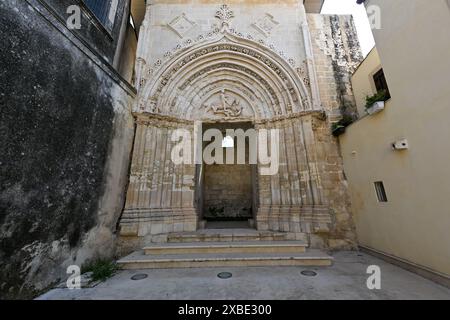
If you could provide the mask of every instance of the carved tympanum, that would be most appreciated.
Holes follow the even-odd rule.
[[[240,101],[235,98],[233,98],[226,94],[224,89],[220,93],[220,103],[216,104],[213,103],[209,104],[204,104],[203,106],[206,112],[211,112],[215,115],[222,115],[226,118],[235,118],[241,115],[243,109],[240,105]]]

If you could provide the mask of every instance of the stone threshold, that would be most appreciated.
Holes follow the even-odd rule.
[[[225,253],[185,254],[149,255],[145,255],[143,251],[137,251],[121,259],[117,262],[120,268],[125,269],[140,269],[171,268],[189,268],[208,267],[245,266],[247,267],[254,266],[332,266],[333,258],[319,250],[309,250],[308,252],[302,253]]]

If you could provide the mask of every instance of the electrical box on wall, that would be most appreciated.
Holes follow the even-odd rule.
[[[392,149],[395,150],[405,150],[409,148],[408,142],[407,139],[400,139],[402,140],[395,141],[392,145]]]

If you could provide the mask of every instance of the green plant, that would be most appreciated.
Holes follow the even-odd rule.
[[[88,272],[92,272],[92,281],[103,281],[111,277],[117,270],[117,266],[115,262],[111,260],[105,259],[96,259],[82,266],[81,272],[84,273]]]
[[[339,136],[341,134],[345,132],[345,128],[351,124],[352,122],[353,124],[353,119],[352,117],[348,115],[344,115],[341,120],[332,124],[331,130],[333,135],[335,136]]]
[[[353,123],[353,119],[352,117],[348,115],[344,115],[339,121],[332,124],[332,130],[338,129],[338,128],[342,127],[346,127]]]
[[[375,103],[379,101],[386,101],[387,99],[387,94],[386,90],[381,90],[375,94],[371,96],[366,96],[366,106],[365,104],[366,109],[369,108]]]
[[[332,131],[334,131],[340,128],[341,128],[345,127],[344,128],[346,127],[338,122],[334,123],[332,125]]]
[[[346,127],[337,123],[334,123],[332,126],[332,135],[336,137],[340,136],[342,134],[346,131]]]

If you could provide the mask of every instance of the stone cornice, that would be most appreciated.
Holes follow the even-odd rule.
[[[151,124],[161,126],[168,126],[176,127],[182,125],[194,125],[195,121],[191,120],[183,119],[177,117],[146,112],[142,113],[133,113],[137,124]],[[264,124],[269,124],[289,120],[301,118],[308,116],[311,116],[318,120],[325,121],[327,117],[325,111],[317,110],[308,110],[299,112],[270,118],[254,120],[247,119],[242,119],[242,122],[248,122],[250,121],[257,125]],[[231,123],[240,122],[238,117],[232,121],[228,121],[224,119],[223,121],[216,119],[213,121],[204,120],[206,121],[199,121],[206,123],[210,122],[225,123],[229,122]]]
[[[152,124],[157,126],[174,127],[178,127],[181,125],[193,125],[194,121],[179,118],[171,116],[145,112],[143,113],[135,113],[133,114],[136,120],[136,124]]]
[[[255,121],[255,124],[267,124],[274,123],[282,121],[296,119],[301,118],[307,116],[312,116],[317,119],[320,120],[325,121],[327,116],[326,117],[326,113],[322,110],[305,110],[307,111],[303,111],[286,115],[278,116],[268,119],[260,119]]]

